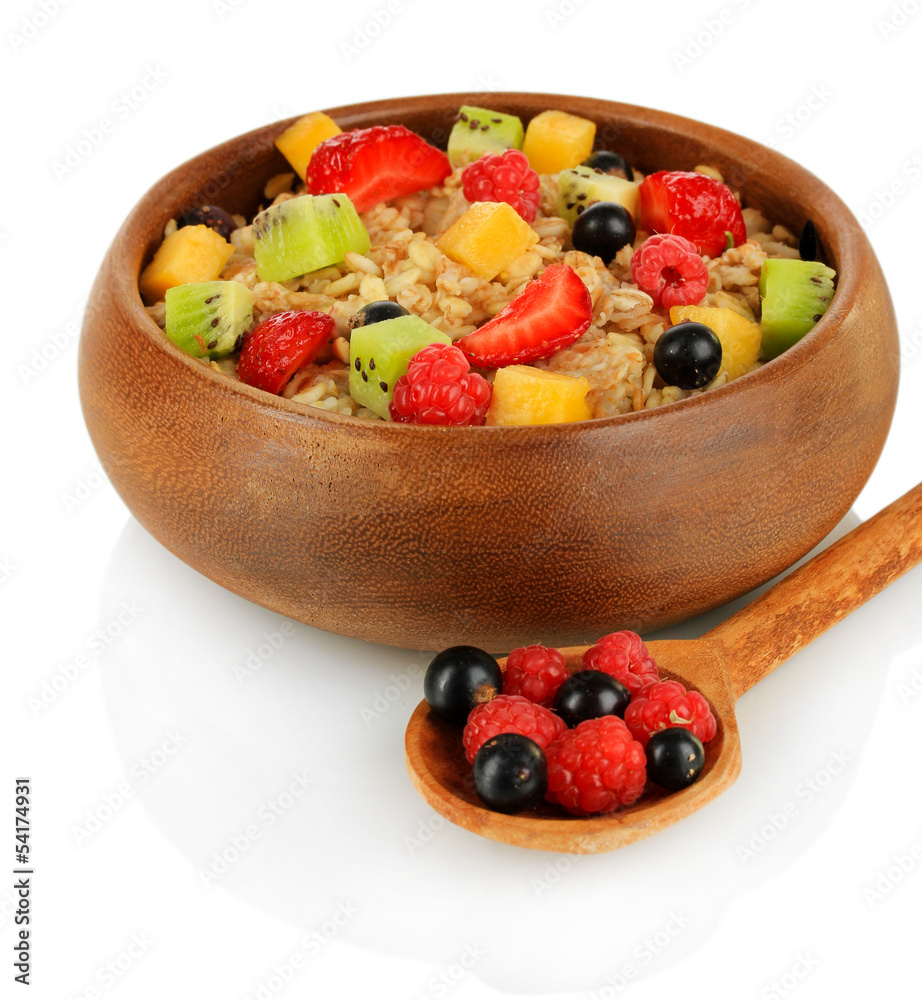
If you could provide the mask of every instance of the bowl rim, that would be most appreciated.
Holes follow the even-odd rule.
[[[213,369],[174,345],[150,316],[142,300],[137,280],[151,249],[134,235],[140,221],[153,213],[163,216],[161,194],[181,184],[187,171],[203,159],[238,155],[240,147],[263,150],[274,145],[274,138],[302,115],[295,115],[243,133],[187,159],[153,184],[133,207],[114,238],[107,257],[122,258],[131,266],[115,268],[114,285],[105,291],[119,299],[127,317],[150,344],[210,387],[238,393],[245,401],[276,412],[279,418],[305,424],[344,424],[390,434],[480,434],[548,437],[606,429],[620,424],[661,419],[670,414],[691,413],[697,407],[728,403],[751,387],[783,379],[787,371],[797,368],[836,337],[838,323],[846,318],[858,300],[862,258],[872,256],[870,245],[854,214],[824,182],[794,160],[754,140],[710,124],[660,110],[584,96],[507,91],[488,94],[496,106],[526,104],[543,109],[554,106],[553,102],[583,103],[587,114],[601,105],[610,117],[716,146],[734,144],[752,155],[751,172],[793,173],[797,189],[806,191],[818,208],[814,223],[834,238],[822,238],[824,248],[837,264],[834,296],[826,313],[808,334],[776,358],[718,388],[657,407],[570,423],[465,427],[409,424],[373,420],[312,407],[254,388]],[[473,94],[459,92],[389,98],[325,109],[325,113],[338,120],[398,117],[403,111],[421,108],[421,101],[436,107],[469,103]]]

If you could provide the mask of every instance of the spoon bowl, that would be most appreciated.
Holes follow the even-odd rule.
[[[663,679],[675,680],[705,696],[717,721],[717,734],[705,746],[706,761],[698,780],[685,790],[668,793],[649,785],[634,804],[610,814],[585,818],[572,816],[548,802],[520,815],[505,815],[485,808],[475,790],[458,728],[433,715],[424,700],[413,712],[406,731],[406,763],[412,783],[431,806],[451,822],[490,839],[529,848],[561,853],[601,853],[628,845],[676,823],[721,794],[738,776],[742,763],[740,735],[735,714],[735,701],[768,673],[922,560],[922,488],[921,484],[789,575],[745,608],[698,640],[655,641],[647,644]],[[586,646],[561,649],[570,672],[581,669]]]

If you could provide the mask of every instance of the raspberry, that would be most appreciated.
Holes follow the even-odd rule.
[[[483,424],[492,394],[492,386],[480,375],[469,371],[469,363],[460,349],[452,345],[432,344],[422,349],[410,360],[407,373],[397,380],[389,408],[392,419],[397,422],[408,423],[473,426]]]
[[[527,157],[520,150],[510,149],[500,154],[484,156],[468,165],[462,172],[463,196],[470,202],[484,201],[505,202],[512,206],[527,223],[535,219],[540,201],[540,180],[537,173],[530,167]]]
[[[507,657],[503,682],[503,693],[511,695],[520,695],[537,704],[551,709],[557,690],[570,675],[563,656],[558,650],[540,645],[532,645],[513,650]]]
[[[611,675],[627,687],[633,697],[644,685],[658,681],[659,675],[655,662],[639,635],[626,629],[602,637],[583,655],[584,669],[599,670]]]
[[[669,234],[649,236],[631,257],[631,277],[633,282],[652,297],[655,305],[668,308],[675,305],[692,305],[701,303],[705,295],[709,278],[708,268],[692,243],[683,237]]]
[[[716,735],[716,721],[705,698],[698,691],[687,691],[681,683],[673,681],[661,681],[646,685],[632,700],[625,713],[625,721],[634,738],[645,747],[652,733],[665,729],[676,727],[688,729],[698,737],[705,744]]]
[[[547,800],[561,805],[572,814],[580,816],[612,812],[620,806],[629,805],[642,795],[646,779],[646,760],[642,745],[633,738],[624,721],[614,715],[584,721],[546,749],[549,778]]]
[[[543,750],[567,732],[566,724],[555,714],[521,696],[503,694],[484,704],[478,706],[471,711],[462,737],[468,763],[473,763],[476,753],[487,740],[502,733],[518,733],[531,739]]]

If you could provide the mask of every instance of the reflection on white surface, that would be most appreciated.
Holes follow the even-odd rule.
[[[119,541],[102,596],[106,608],[131,599],[144,609],[134,626],[101,659],[102,679],[115,740],[127,770],[175,733],[183,742],[154,780],[138,784],[137,795],[166,838],[187,858],[189,892],[231,893],[291,923],[291,941],[260,965],[320,946],[332,935],[354,946],[418,958],[445,969],[461,963],[497,989],[522,992],[615,990],[690,953],[711,933],[730,898],[789,864],[830,824],[851,783],[881,695],[887,665],[876,637],[883,629],[893,656],[913,640],[912,591],[895,583],[886,602],[859,610],[744,697],[737,708],[745,762],[738,783],[706,809],[654,837],[611,854],[573,858],[527,851],[487,841],[442,821],[417,795],[404,771],[404,726],[420,697],[427,654],[367,644],[298,625],[228,593],[181,563],[131,521]],[[652,638],[693,638],[723,619],[749,598]],[[611,904],[604,922],[582,917],[607,899]],[[829,540],[858,523],[850,513]]]

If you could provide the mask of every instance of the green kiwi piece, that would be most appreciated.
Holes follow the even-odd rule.
[[[557,208],[558,214],[572,228],[578,216],[591,205],[601,201],[618,203],[627,209],[636,221],[639,209],[639,184],[614,175],[583,165],[560,171],[558,178],[558,195]]]
[[[497,153],[510,148],[521,149],[524,141],[524,130],[521,120],[515,116],[473,106],[462,106],[448,140],[447,153],[452,167],[463,166],[479,158],[486,153]]]
[[[252,324],[254,299],[252,291],[238,281],[216,281],[184,284],[167,289],[165,296],[165,333],[176,346],[194,357],[223,358],[237,349]]]
[[[352,330],[350,345],[350,393],[355,401],[386,419],[390,420],[389,407],[397,380],[407,372],[409,363],[413,356],[429,344],[451,344],[451,338],[415,315],[407,315],[362,326]]]
[[[833,296],[835,271],[821,262],[782,258],[764,260],[760,277],[762,352],[767,359],[775,358],[801,339],[821,318],[826,311]]]
[[[341,193],[321,195],[305,195],[282,202],[259,213],[253,221],[257,274],[260,280],[281,282],[342,261],[347,252],[365,253],[371,247],[368,233],[348,196]]]

